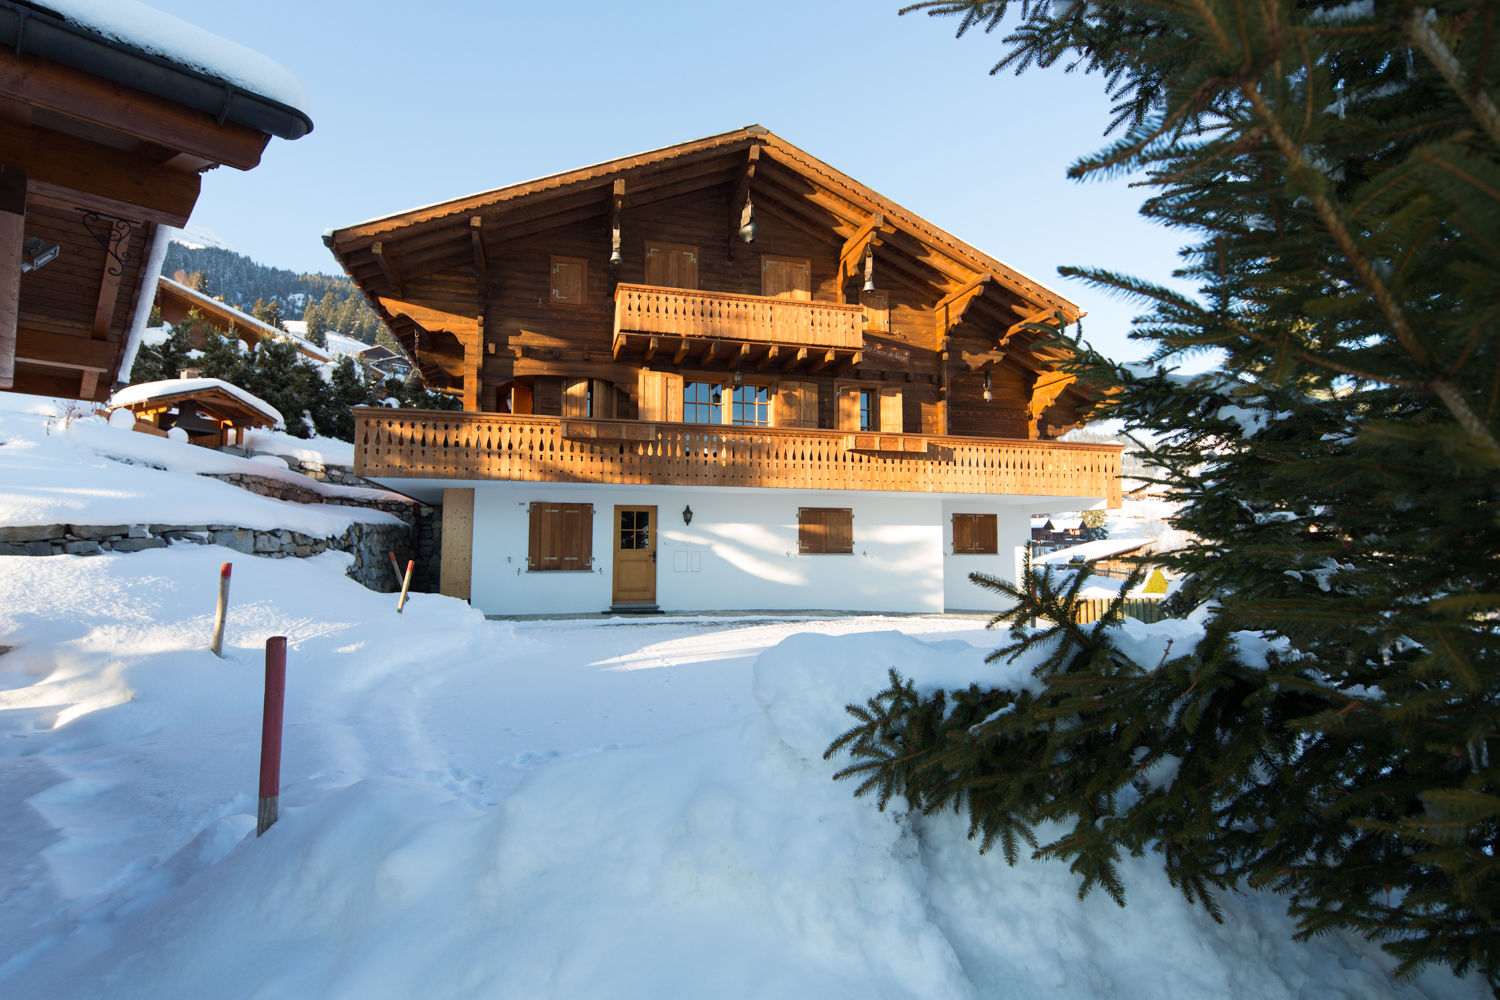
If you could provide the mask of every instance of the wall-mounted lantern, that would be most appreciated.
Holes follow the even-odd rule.
[[[683,521],[685,525],[690,525],[694,515],[694,513],[690,506],[685,506],[682,512]]]

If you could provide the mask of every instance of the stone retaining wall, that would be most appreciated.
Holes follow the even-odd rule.
[[[299,503],[353,506],[380,510],[394,515],[411,525],[416,524],[418,502],[409,499],[381,500],[354,497],[324,496],[310,489],[272,478],[243,473],[199,473],[205,477],[222,481],[262,496]],[[350,484],[374,490],[379,488],[362,480]]]
[[[370,589],[388,593],[400,588],[388,554],[394,552],[401,565],[416,555],[412,542],[413,529],[406,525],[354,523],[338,537],[316,538],[285,529],[256,530],[227,525],[174,525],[162,524],[78,525],[60,524],[19,527],[0,527],[0,555],[88,555],[109,552],[132,552],[165,547],[173,541],[201,544],[218,544],[239,552],[276,558],[313,556],[328,550],[346,551],[355,557],[347,575]]]

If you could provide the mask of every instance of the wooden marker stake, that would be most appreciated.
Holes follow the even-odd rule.
[[[219,585],[216,613],[211,642],[211,651],[221,659],[230,585],[231,570],[232,564],[227,562],[222,564]]]
[[[257,820],[257,838],[279,819],[279,784],[284,706],[287,640],[285,636],[273,636],[266,641],[265,652],[266,672]]]
[[[406,570],[397,609],[398,613],[402,613],[405,604],[414,566],[414,560],[409,560]]]

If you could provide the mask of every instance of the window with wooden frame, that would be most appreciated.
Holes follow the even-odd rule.
[[[553,255],[550,259],[550,296],[552,305],[570,307],[583,307],[587,305],[588,263],[586,258],[565,257]]]
[[[953,554],[998,554],[997,514],[955,513],[952,517],[953,543]]]
[[[853,553],[852,538],[852,508],[809,508],[798,508],[799,554],[849,554]]]
[[[684,385],[682,421],[690,423],[722,423],[723,388],[719,383],[701,382],[689,382]]]
[[[731,423],[746,426],[770,426],[771,397],[769,388],[765,386],[743,385],[733,389]]]
[[[593,505],[584,503],[538,502],[529,504],[529,542],[528,571],[592,570],[592,527]]]

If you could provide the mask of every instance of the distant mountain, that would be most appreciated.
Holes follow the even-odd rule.
[[[264,265],[227,247],[222,240],[207,230],[191,227],[178,233],[168,245],[161,273],[172,278],[179,272],[188,279],[201,274],[198,290],[249,313],[257,301],[267,304],[278,302],[283,319],[306,321],[310,335],[334,331],[372,345],[385,327],[353,283],[346,277],[315,273],[305,273]]]

